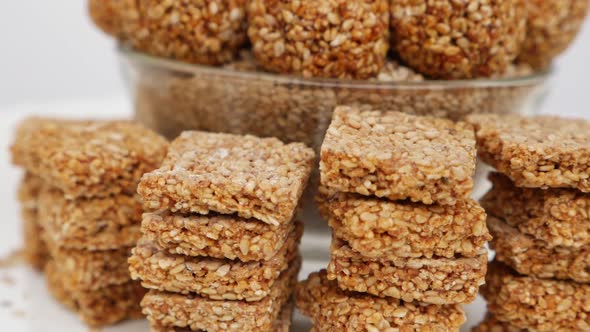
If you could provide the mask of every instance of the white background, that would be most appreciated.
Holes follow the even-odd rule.
[[[10,111],[9,105],[39,103],[65,99],[106,98],[121,96],[124,92],[115,55],[113,51],[114,43],[93,27],[86,15],[86,0],[60,0],[56,1],[34,0],[1,0],[0,23],[0,111]],[[590,94],[590,24],[586,24],[584,30],[574,45],[558,62],[558,74],[554,83],[555,87],[544,111],[559,114],[579,114]]]

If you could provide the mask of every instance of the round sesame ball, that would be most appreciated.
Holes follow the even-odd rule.
[[[210,65],[220,65],[232,61],[247,40],[246,32],[247,28],[246,7],[247,0],[137,0],[139,13],[141,18],[140,28],[132,34],[131,39],[132,46],[136,49],[153,55],[191,63]]]
[[[542,69],[548,67],[554,58],[567,49],[577,35],[588,12],[590,5],[590,0],[527,0],[527,6],[529,15],[527,27],[527,36],[523,45],[522,51],[518,58],[519,62],[526,63],[537,69]]]
[[[139,19],[135,0],[89,0],[88,5],[88,10],[91,18],[95,25],[99,27],[104,32],[116,38],[123,40],[125,39],[133,25]]]
[[[261,67],[269,71],[285,74],[292,74],[310,77],[367,79],[376,76],[384,64],[388,50],[389,28],[389,0],[317,0],[313,1],[295,0],[251,0],[249,10],[249,27],[248,32],[255,56]]]
[[[424,75],[439,79],[466,79],[491,76],[503,73],[517,56],[526,33],[526,11],[523,1],[529,0],[391,0],[392,45],[394,49],[405,63]]]

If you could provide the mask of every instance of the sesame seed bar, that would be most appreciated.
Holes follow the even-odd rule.
[[[582,193],[574,189],[550,189],[544,190],[516,187],[509,178],[498,173],[493,173],[488,176],[494,187],[482,198],[481,203],[488,213],[502,219],[522,232],[544,241],[546,246],[553,248],[559,246],[578,248],[590,245],[590,195]]]
[[[275,138],[262,138],[248,136],[190,131],[183,133],[171,144],[169,152],[161,168],[143,176],[138,188],[147,208],[153,210],[162,210],[169,209],[173,212],[206,214],[212,211],[224,214],[237,214],[244,218],[254,218],[273,225],[279,225],[292,221],[301,196],[308,180],[314,159],[314,152],[301,143],[284,144]]]
[[[490,313],[487,313],[483,321],[476,326],[471,329],[471,332],[526,332],[527,330],[512,326],[508,323],[500,321]]]
[[[149,240],[158,248],[167,251],[172,254],[178,254],[190,256],[205,256],[216,258],[238,259],[242,261],[251,261],[268,260],[277,254],[295,227],[295,223],[288,223],[277,226],[273,226],[254,219],[246,219],[231,215],[224,215],[212,213],[206,216],[200,215],[179,215],[166,211],[159,213],[144,213],[141,229],[144,237]]]
[[[289,234],[287,240],[281,249],[274,257],[267,261],[244,262],[204,257],[193,257],[170,254],[165,251],[158,250],[149,240],[141,239],[129,260],[130,271],[133,279],[142,281],[142,285],[147,288],[184,294],[191,292],[216,300],[235,300],[258,301],[267,296],[280,274],[287,269],[292,262],[298,255],[297,247],[303,231],[302,224],[299,224],[296,230]]]
[[[270,331],[275,332],[289,332],[292,324],[292,316],[295,306],[293,301],[290,301],[284,305],[280,312],[278,316],[273,323],[272,328]],[[152,332],[188,332],[192,331],[201,332],[207,332],[202,330],[192,330],[188,327],[183,328],[173,327],[164,327],[160,324],[152,323],[150,327]]]
[[[469,303],[476,299],[479,288],[484,282],[487,266],[487,252],[483,247],[477,257],[469,258],[403,258],[369,259],[354,251],[340,239],[333,238],[331,250],[331,258],[328,268],[328,279],[337,280],[340,287],[345,290],[368,293],[380,297],[391,297],[401,299],[407,302],[417,301],[439,305],[444,304]]]
[[[56,299],[59,302],[78,314],[82,321],[91,326],[96,327],[110,325],[126,319],[137,319],[141,318],[141,309],[139,304],[146,291],[138,282],[130,282],[119,285],[114,285],[91,291],[73,291],[65,289],[62,279],[64,274],[59,271],[50,260],[45,269],[48,290]]]
[[[491,238],[486,227],[486,213],[479,205],[471,199],[458,201],[455,206],[425,205],[417,203],[388,201],[352,194],[327,192],[325,188],[320,188],[320,193],[317,198],[321,214],[327,219],[336,236],[346,241],[352,249],[368,258],[403,257],[422,257],[431,258],[435,256],[451,258],[458,254],[467,257],[476,257],[480,252],[480,248]]]
[[[66,198],[70,199],[80,197],[106,196],[119,193],[134,194],[141,175],[158,167],[166,152],[167,144],[165,139],[140,125],[125,121],[86,121],[58,120],[32,117],[25,120],[18,127],[15,140],[11,149],[13,163],[42,178],[49,185],[58,188],[64,192]]]
[[[482,160],[509,177],[514,181],[516,186],[538,188],[574,188],[584,192],[590,192],[590,134],[590,123],[581,119],[568,119],[550,116],[541,116],[530,118],[514,115],[497,115],[488,114],[468,116],[467,121],[475,125],[478,144],[478,154]]]
[[[537,278],[532,276],[519,275],[500,263],[494,261],[490,266],[485,285],[482,289],[482,293],[488,303],[488,309],[498,320],[509,322],[512,326],[532,331],[546,332],[585,331],[590,330],[590,285],[580,283]]]
[[[194,331],[205,330],[210,332],[253,331],[272,331],[274,321],[279,315],[281,309],[289,300],[295,287],[297,274],[301,265],[301,260],[299,257],[294,264],[290,264],[289,269],[284,271],[272,287],[269,296],[255,302],[214,300],[193,294],[186,295],[150,290],[141,303],[145,315],[152,325],[156,325],[166,328],[189,328]]]
[[[61,248],[50,240],[46,239],[49,250],[54,266],[62,275],[61,279],[64,287],[72,291],[83,290],[95,290],[112,285],[118,285],[126,283],[130,281],[129,267],[127,260],[131,252],[131,247],[121,248],[116,250],[100,251],[91,251]]]
[[[372,110],[368,107],[354,107],[342,106],[335,109],[332,121],[321,149],[320,171],[322,184],[331,190],[377,196],[394,200],[406,199],[427,204],[437,203],[451,205],[469,196],[473,186],[473,176],[475,169],[475,141],[472,127],[464,123],[454,123],[450,120],[415,116],[402,113]]]
[[[21,181],[18,190],[18,199],[21,206],[21,215],[24,239],[24,255],[26,262],[38,271],[42,271],[49,257],[49,253],[43,237],[43,230],[39,224],[38,213],[38,197],[43,183],[39,178],[27,173]]]
[[[81,198],[70,200],[65,199],[62,192],[54,188],[46,187],[41,191],[39,198],[39,209],[40,221],[48,238],[60,246],[74,249],[95,250],[110,250],[134,245],[141,235],[140,230],[141,217],[143,212],[142,205],[138,197],[119,194],[108,197],[87,199]]]
[[[458,331],[460,326],[465,322],[465,314],[459,305],[439,305],[408,303],[392,298],[377,298],[367,294],[348,292],[340,289],[335,281],[328,281],[326,270],[310,274],[308,279],[299,283],[296,290],[296,306],[305,315],[311,318],[317,331],[328,332],[355,331],[361,332],[390,331]]]
[[[501,220],[493,217],[489,217],[488,222],[489,228],[494,238],[490,244],[495,251],[497,260],[509,266],[521,274],[537,276],[543,278],[570,279],[579,282],[586,283],[590,283],[590,246],[583,247],[577,249],[565,247],[558,247],[548,248],[544,241],[536,239],[529,235],[523,234],[513,227]]]

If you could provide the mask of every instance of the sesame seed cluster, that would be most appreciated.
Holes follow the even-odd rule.
[[[342,107],[336,109],[321,150],[320,163],[320,189],[317,198],[321,214],[333,229],[330,261],[327,270],[310,275],[298,288],[297,307],[310,317],[318,331],[335,331],[458,330],[465,319],[460,304],[473,302],[484,279],[487,269],[487,251],[483,245],[491,238],[485,223],[486,214],[479,204],[469,198],[475,166],[475,139],[472,125],[427,117],[419,117],[396,112],[385,112],[364,107]],[[345,308],[338,303],[347,303]]]
[[[66,305],[90,326],[106,326],[122,320],[141,317],[139,302],[145,293],[140,284],[131,280],[127,261],[131,248],[139,238],[142,206],[134,192],[142,173],[156,168],[164,157],[168,145],[165,139],[141,126],[126,121],[75,121],[38,118],[28,118],[17,128],[15,141],[12,147],[12,159],[15,164],[25,169],[27,173],[21,184],[19,194],[25,227],[26,258],[31,265],[44,272],[49,290],[58,301]]]
[[[143,311],[155,331],[189,330],[194,331],[287,331],[290,325],[293,307],[292,296],[301,263],[298,247],[303,231],[303,224],[295,219],[298,205],[310,175],[315,157],[311,149],[300,143],[285,144],[274,138],[264,138],[192,131],[182,133],[171,145],[161,167],[143,176],[137,189],[146,210],[141,227],[142,236],[129,259],[131,276],[149,290],[141,304]]]
[[[574,40],[586,16],[588,9],[588,0],[465,0],[322,0],[312,1],[290,0],[169,0],[165,1],[145,0],[89,0],[90,16],[98,27],[139,51],[158,56],[193,63],[208,65],[222,65],[235,60],[241,49],[251,46],[259,68],[281,74],[291,74],[309,77],[368,79],[375,78],[387,63],[388,52],[402,60],[419,73],[434,79],[468,79],[502,75],[516,61],[528,64],[537,69],[543,69]]]
[[[590,176],[590,124],[583,120],[541,116],[530,118],[515,116],[474,115],[466,119],[475,126],[478,146],[478,153],[482,160],[496,168],[497,173],[491,173],[489,177],[494,187],[480,200],[489,215],[487,223],[493,238],[490,245],[496,252],[495,261],[490,264],[486,284],[481,290],[488,303],[489,318],[477,327],[476,331],[537,331],[582,331],[590,329],[590,305],[587,294],[590,290],[590,240],[589,236],[590,218],[588,180]]]

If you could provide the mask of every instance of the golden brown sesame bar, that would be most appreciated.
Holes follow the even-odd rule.
[[[532,331],[547,332],[586,331],[590,330],[590,285],[580,283],[547,279],[539,279],[535,277],[518,275],[507,267],[497,262],[492,262],[489,268],[489,272],[486,277],[486,284],[481,290],[488,303],[488,310],[499,320],[506,322],[515,327]]]
[[[326,276],[326,270],[310,274],[307,280],[299,283],[296,290],[296,306],[305,315],[311,318],[318,331],[327,332],[355,331],[359,332],[392,331],[408,332],[413,331],[457,331],[465,321],[464,311],[457,305],[434,305],[414,303],[408,303],[392,298],[378,298],[365,294],[344,291],[340,289],[335,281],[329,281]]]
[[[473,328],[472,327],[471,332],[525,332],[528,330],[518,328],[510,325],[509,323],[502,322],[496,319],[492,314],[488,313],[483,321]]]
[[[138,50],[154,55],[186,62],[213,65],[219,65],[231,61],[246,42],[246,4],[247,0],[218,0],[192,1],[172,0],[168,1],[150,0],[139,0],[137,3],[141,26],[130,35],[131,44]]]
[[[159,213],[144,213],[142,224],[142,232],[145,238],[151,241],[157,248],[168,251],[170,253],[191,256],[205,256],[216,258],[238,259],[242,261],[252,261],[267,260],[275,256],[287,239],[288,235],[295,227],[295,223],[287,223],[276,227],[253,219],[246,219],[231,215],[224,215],[212,213],[206,216],[200,215],[179,215],[166,211]]]
[[[123,41],[127,40],[131,31],[138,28],[139,18],[139,14],[137,8],[137,0],[88,0],[88,11],[91,18],[95,25],[99,27],[104,32]]]
[[[517,115],[471,115],[466,119],[476,127],[476,135],[478,143],[478,153],[482,160],[509,177],[519,187],[546,188],[574,188],[584,192],[590,192],[590,123],[581,119],[568,119],[552,116],[540,116],[529,118]]]
[[[38,205],[38,200],[39,192],[43,184],[42,180],[28,173],[27,173],[21,181],[18,191],[18,199],[21,206],[21,213],[24,241],[24,255],[26,262],[38,271],[42,271],[49,258],[49,253],[43,237],[43,230],[39,224]]]
[[[494,238],[491,243],[491,247],[496,251],[496,260],[506,264],[521,274],[537,276],[543,278],[570,279],[579,282],[590,283],[590,245],[576,249],[565,247],[559,247],[549,248],[544,241],[535,239],[531,236],[521,233],[517,229],[510,226],[501,220],[493,217],[489,217],[488,222],[489,228]]]
[[[144,175],[138,188],[147,209],[160,210],[170,209],[174,212],[194,212],[206,215],[210,211],[226,214],[235,213],[244,218],[254,218],[270,224],[277,225],[291,222],[311,171],[314,158],[314,152],[301,143],[284,144],[275,138],[259,138],[252,136],[242,136],[191,131],[182,133],[171,145],[168,155],[160,169]]]
[[[289,301],[296,284],[296,279],[301,263],[300,257],[295,263],[291,264],[288,270],[284,271],[272,287],[269,295],[260,301],[254,302],[213,300],[192,294],[186,295],[150,290],[141,303],[144,312],[151,324],[169,328],[175,327],[182,328],[189,328],[194,331],[202,329],[210,332],[233,331],[239,332],[246,331],[272,331],[273,324],[279,314],[282,307]]]
[[[288,239],[278,253],[268,261],[261,261],[245,262],[203,257],[193,257],[169,254],[165,251],[160,251],[148,240],[140,240],[137,247],[133,249],[133,254],[129,260],[131,275],[133,279],[142,281],[142,285],[147,288],[184,294],[193,293],[216,300],[233,300],[258,301],[267,296],[276,280],[282,272],[286,270],[298,254],[297,247],[303,231],[302,223],[299,223],[297,229],[288,235]]]
[[[103,198],[80,198],[73,200],[65,199],[62,192],[56,189],[46,186],[41,191],[39,199],[39,214],[41,224],[45,230],[46,236],[53,242],[62,247],[85,250],[109,250],[133,246],[141,235],[140,226],[143,210],[139,197],[119,194]]]
[[[63,287],[72,291],[79,291],[96,290],[113,285],[118,285],[126,283],[131,280],[127,260],[131,252],[131,248],[121,248],[116,250],[100,251],[92,251],[60,248],[57,244],[46,238],[47,243],[54,267],[62,275],[60,279]]]
[[[272,329],[269,331],[276,332],[289,332],[292,322],[292,316],[294,308],[294,303],[291,299],[289,302],[284,305],[280,312],[278,316],[273,323]],[[207,332],[202,330],[192,330],[188,327],[184,328],[172,327],[163,327],[159,324],[155,323],[156,324],[151,324],[151,332],[188,332],[192,331],[199,332]]]
[[[517,187],[506,177],[498,173],[493,173],[488,176],[494,187],[482,198],[481,203],[488,213],[503,220],[520,231],[545,242],[545,246],[552,247],[560,246],[578,248],[590,245],[590,194],[582,193],[574,189],[549,189],[545,190]]]
[[[320,168],[322,184],[332,190],[343,192],[352,192],[391,199],[406,199],[427,204],[439,203],[452,206],[458,201],[469,197],[473,186],[473,176],[475,168],[475,141],[472,127],[464,123],[454,123],[449,120],[426,117],[419,117],[397,112],[376,111],[366,107],[353,107],[344,106],[336,108],[332,121],[322,145]]]
[[[486,226],[486,215],[484,210],[472,199],[458,201],[454,206],[428,205],[406,202],[394,202],[351,194],[339,193],[332,193],[321,187],[317,199],[322,216],[327,219],[336,236],[345,240],[351,248],[368,258],[403,257],[424,257],[431,258],[435,256],[451,258],[458,254],[468,257],[477,256],[485,242],[491,239]]]
[[[537,68],[541,69],[549,67],[553,59],[567,49],[576,37],[581,28],[589,9],[590,1],[586,0],[527,0],[526,3],[528,12],[527,29],[527,35],[524,41],[518,60],[529,64]]]
[[[507,67],[518,55],[520,45],[525,38],[527,13],[523,0],[480,1],[425,0],[391,0],[392,48],[397,52],[402,60],[421,73],[432,77],[444,79],[455,79],[479,77],[488,77],[505,71]]]
[[[375,76],[384,64],[388,50],[389,26],[389,11],[388,0],[319,0],[310,2],[300,1],[256,0],[250,2],[249,11],[249,26],[248,33],[253,47],[253,51],[260,65],[270,71],[281,73],[294,73],[309,77],[352,78],[365,79]]]
[[[124,284],[111,286],[92,291],[69,291],[64,288],[62,280],[63,274],[58,271],[52,262],[49,262],[45,269],[45,273],[47,281],[47,286],[50,292],[56,299],[78,315],[82,321],[91,326],[96,327],[110,325],[126,319],[137,319],[141,318],[141,309],[139,304],[146,291],[138,282],[129,282]]]
[[[113,194],[121,193],[134,194],[141,175],[158,167],[165,154],[168,145],[165,139],[140,125],[125,121],[88,121],[58,120],[32,117],[23,121],[18,128],[12,150],[13,162],[46,181],[48,185],[61,189],[67,198],[99,196],[103,197]]]
[[[366,293],[381,297],[392,297],[409,302],[416,301],[440,305],[444,304],[469,303],[476,299],[479,288],[484,282],[487,266],[487,251],[481,247],[479,256],[472,258],[404,258],[389,257],[385,259],[369,259],[354,251],[343,241],[333,237],[331,249],[331,258],[328,268],[328,279],[337,280],[340,287],[346,290]]]

